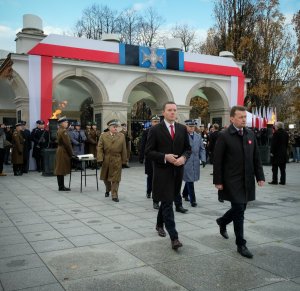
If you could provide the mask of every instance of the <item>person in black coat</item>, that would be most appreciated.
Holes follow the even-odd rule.
[[[157,223],[156,228],[160,236],[165,236],[164,224],[168,232],[171,240],[171,247],[176,250],[183,245],[179,240],[175,224],[173,208],[173,202],[180,194],[184,168],[184,164],[191,154],[191,150],[187,130],[185,126],[175,122],[177,113],[177,105],[173,102],[166,102],[163,107],[163,112],[164,120],[160,123],[150,129],[145,151],[146,158],[147,158],[153,161],[153,187],[152,191],[154,199],[161,201],[157,217]]]
[[[145,161],[145,173],[147,176],[147,185],[146,196],[147,198],[151,198],[152,189],[153,171],[152,161],[147,158],[145,158],[145,149],[150,128],[150,127],[145,130],[144,130],[142,134],[140,150],[139,155],[139,162],[142,163]],[[158,115],[154,115],[151,119],[151,125],[152,127],[160,123],[160,118]],[[153,198],[153,208],[155,209],[159,209],[159,201],[158,201]]]
[[[209,137],[208,152],[209,150],[210,158],[210,163],[213,164],[214,155],[214,151],[217,139],[219,135],[219,125],[215,123],[212,127],[212,132]]]
[[[286,181],[286,173],[287,151],[289,138],[288,134],[284,129],[284,124],[281,122],[276,122],[275,125],[275,131],[272,138],[271,144],[270,155],[271,153],[272,173],[272,181],[268,183],[270,184],[274,184],[274,185],[278,184],[278,167],[279,167],[281,175],[279,184],[284,185],[285,185]]]
[[[28,173],[29,169],[30,157],[30,151],[32,148],[31,134],[30,130],[26,128],[26,121],[20,121],[22,125],[22,129],[21,133],[24,139],[24,145],[23,160],[24,158],[22,172],[24,173]]]
[[[231,202],[231,209],[222,216],[216,220],[219,226],[221,235],[228,240],[228,235],[226,229],[226,225],[233,222],[236,239],[237,250],[241,255],[249,258],[253,257],[252,253],[247,249],[244,237],[244,214],[248,201],[255,201],[255,177],[259,186],[263,186],[265,180],[257,143],[254,133],[246,128],[246,111],[245,107],[239,106],[234,106],[231,110],[230,115],[231,125],[219,134],[214,152],[214,157],[213,182],[218,190],[219,199],[220,203],[226,200]]]

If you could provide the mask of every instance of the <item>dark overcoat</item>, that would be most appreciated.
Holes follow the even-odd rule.
[[[55,175],[66,175],[70,173],[71,169],[71,160],[73,153],[72,147],[69,135],[67,130],[62,128],[59,128],[57,134],[57,140],[58,146],[56,152],[56,154]]]
[[[283,164],[287,162],[287,150],[289,138],[288,133],[283,129],[279,129],[274,132],[271,143],[271,147],[270,151],[271,155],[271,160],[272,164]]]
[[[223,190],[219,191],[219,198],[225,200],[235,203],[246,203],[255,200],[255,177],[257,181],[263,181],[265,180],[257,143],[254,133],[245,127],[243,136],[240,136],[234,126],[230,125],[227,129],[221,131],[217,140],[214,152],[213,184],[223,184]]]
[[[147,141],[145,152],[146,157],[153,161],[153,199],[159,201],[164,201],[169,202],[174,201],[175,196],[180,193],[182,181],[184,166],[175,166],[165,160],[165,154],[172,154],[180,156],[185,156],[187,160],[191,154],[191,150],[187,130],[185,126],[175,122],[175,133],[174,140],[172,139],[168,129],[164,121],[159,124],[150,128]]]
[[[142,163],[143,160],[145,163],[145,174],[148,175],[152,175],[153,173],[153,169],[152,162],[149,158],[145,157],[145,150],[147,141],[150,128],[147,128],[147,129],[143,131],[142,135],[140,148],[139,155],[139,159]]]
[[[120,182],[121,180],[122,165],[126,164],[127,160],[126,143],[124,134],[119,132],[113,135],[109,132],[102,133],[99,140],[97,150],[97,161],[102,163],[100,178],[102,180],[107,180],[113,182]]]
[[[24,160],[23,156],[24,154],[24,145],[25,141],[21,131],[19,131],[15,130],[12,137],[12,146],[13,144],[12,151],[12,163],[15,164],[23,164]]]

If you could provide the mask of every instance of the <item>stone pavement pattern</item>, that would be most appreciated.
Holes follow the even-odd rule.
[[[160,238],[154,229],[157,211],[152,208],[152,200],[145,197],[145,178],[143,165],[133,164],[130,169],[124,169],[119,192],[120,202],[116,203],[104,197],[103,181],[99,182],[99,191],[96,191],[95,177],[87,177],[87,187],[80,193],[79,173],[72,173],[72,192],[57,192],[56,177],[44,177],[34,172],[15,178],[11,173],[6,177],[0,177],[0,291],[5,290],[55,291],[64,290],[186,290],[254,290],[265,291],[300,290],[300,164],[290,163],[287,167],[287,186],[266,185],[257,191],[257,201],[249,204],[245,217],[245,234],[249,248],[255,257],[251,260],[240,256],[236,251],[235,241],[232,224],[228,226],[229,240],[223,239],[219,234],[215,220],[229,208],[229,203],[218,203],[216,191],[212,184],[211,165],[201,170],[201,181],[195,184],[198,207],[193,209],[186,201],[183,205],[189,209],[187,214],[175,213],[180,239],[184,246],[176,252],[171,249],[169,237]],[[271,181],[271,167],[264,167],[267,181]]]

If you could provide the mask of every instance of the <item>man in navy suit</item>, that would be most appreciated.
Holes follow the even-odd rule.
[[[176,230],[173,208],[173,202],[180,194],[184,168],[184,164],[191,154],[191,150],[187,130],[185,126],[175,122],[177,115],[177,105],[173,102],[166,102],[163,107],[163,112],[164,120],[159,124],[151,128],[149,131],[145,152],[146,157],[153,161],[153,186],[152,193],[155,200],[161,201],[157,217],[156,229],[160,236],[166,236],[164,229],[164,224],[169,234],[172,248],[176,250],[183,245],[178,238],[178,234]]]

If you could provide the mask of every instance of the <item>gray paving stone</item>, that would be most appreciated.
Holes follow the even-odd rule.
[[[288,280],[284,280],[281,282],[275,283],[265,286],[258,288],[252,289],[250,290],[257,291],[281,291],[285,290],[292,291],[299,291],[300,287],[300,285],[293,282],[287,281]]]
[[[232,258],[220,253],[216,254],[206,255],[183,259],[175,262],[169,262],[157,264],[152,266],[157,270],[177,283],[189,290],[219,290],[228,290],[232,291],[241,290],[245,290],[258,287],[267,284],[278,277],[273,274],[256,267],[250,265],[246,262]]]
[[[0,247],[0,258],[4,258],[22,255],[30,254],[34,253],[34,251],[31,246],[27,243],[22,243],[18,244],[12,244],[1,246]]]
[[[93,245],[105,243],[109,243],[110,241],[102,235],[95,233],[96,234],[92,234],[76,236],[68,237],[68,240],[72,242],[75,246],[79,247],[84,246]]]
[[[0,231],[1,229],[1,228],[5,228],[7,227],[14,226],[13,224],[9,219],[5,218],[4,219],[0,219]]]
[[[167,277],[162,275],[158,272],[150,267],[143,267],[141,268],[136,268],[131,270],[118,272],[114,272],[110,274],[95,276],[79,280],[67,281],[64,282],[63,285],[67,291],[79,291],[83,290],[90,291],[98,290],[105,291],[131,291],[136,290],[159,291],[173,291],[171,290],[183,291],[188,290],[172,281]]]
[[[62,215],[50,216],[48,216],[44,218],[44,220],[50,223],[54,222],[65,221],[74,219],[75,218],[70,215],[66,214]]]
[[[81,227],[67,228],[61,229],[58,231],[66,237],[77,236],[83,235],[96,234],[96,231],[87,226],[83,226]]]
[[[94,223],[90,223],[89,226],[90,227],[100,233],[112,232],[115,231],[128,230],[128,228],[118,223],[110,223],[102,224]]]
[[[149,238],[137,239],[129,241],[121,242],[117,243],[123,248],[143,261],[148,264],[154,264],[171,260],[178,260],[183,259],[189,257],[198,256],[202,254],[209,254],[217,251],[201,244],[188,238],[179,238],[183,245],[176,253],[171,247],[171,243],[169,238],[162,238],[157,236],[156,238]]]
[[[64,238],[58,238],[60,239],[45,240],[41,241],[31,242],[31,245],[35,251],[39,253],[43,252],[47,252],[52,251],[64,249],[74,248],[74,245]]]
[[[20,218],[13,219],[13,223],[14,222],[16,226],[28,225],[35,224],[43,223],[46,221],[42,218],[32,217],[18,217]]]
[[[133,239],[142,238],[142,236],[136,232],[128,229],[126,230],[121,230],[109,232],[106,232],[100,233],[104,236],[110,240],[114,242],[129,240]]]
[[[4,273],[8,272],[21,270],[26,269],[36,268],[39,267],[44,266],[44,264],[39,257],[35,254],[30,254],[28,255],[18,256],[7,258],[0,259],[0,273]]]
[[[73,280],[83,278],[87,276],[94,276],[100,274],[114,272],[144,266],[145,264],[134,256],[112,243],[104,244],[60,251],[51,252],[40,254],[41,258],[45,262],[52,272],[60,282],[67,280]]]
[[[46,223],[38,223],[40,224],[36,224],[24,225],[18,226],[19,231],[24,234],[27,233],[34,232],[38,232],[50,230],[53,230],[53,228],[50,224]]]
[[[50,210],[46,210],[38,211],[37,214],[42,217],[52,216],[55,215],[55,216],[58,215],[62,215],[66,214],[66,212],[60,209],[52,209]]]
[[[65,290],[59,283],[56,283],[52,284],[46,285],[34,287],[23,289],[20,290],[29,291],[63,291]]]
[[[1,237],[0,238],[0,246],[11,245],[13,244],[26,243],[26,241],[22,235],[20,234],[15,234],[13,235],[9,235]]]
[[[27,233],[24,234],[25,238],[30,242],[46,240],[53,239],[55,239],[63,237],[63,235],[57,231],[55,230],[46,230],[48,231],[44,231]]]
[[[71,219],[73,220],[59,221],[51,222],[50,224],[56,229],[58,230],[66,228],[78,227],[82,227],[86,225],[85,224],[75,219]]]
[[[0,237],[11,235],[19,234],[19,232],[17,228],[13,226],[9,226],[11,227],[1,227],[0,230]]]
[[[56,283],[57,281],[51,273],[46,267],[41,267],[37,268],[18,271],[0,274],[0,279],[4,288],[6,291],[22,289],[32,287],[39,286],[52,283]]]
[[[271,243],[253,247],[251,249],[255,256],[255,260],[250,260],[249,263],[254,265],[258,267],[271,272],[285,278],[291,278],[300,276],[300,263],[299,265],[300,257],[300,248],[292,246],[288,244],[280,243]]]

